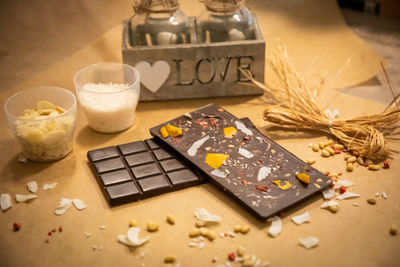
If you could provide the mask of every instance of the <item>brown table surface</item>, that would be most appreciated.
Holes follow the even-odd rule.
[[[0,212],[0,266],[142,266],[161,266],[166,255],[174,254],[181,266],[215,266],[227,262],[227,255],[241,245],[263,262],[269,262],[271,266],[398,266],[400,261],[400,237],[389,235],[389,227],[393,224],[400,228],[400,212],[399,181],[400,164],[397,153],[390,161],[391,169],[373,172],[359,166],[351,173],[346,172],[342,154],[329,158],[322,158],[309,148],[309,144],[327,140],[327,136],[309,132],[271,132],[262,118],[262,113],[267,104],[265,97],[228,97],[224,98],[139,103],[135,123],[130,129],[118,134],[97,134],[86,126],[86,118],[79,108],[74,151],[62,160],[52,163],[20,163],[17,159],[20,149],[8,128],[3,108],[1,109],[0,132],[0,193],[8,193],[12,196],[13,207],[5,212]],[[249,117],[258,128],[303,160],[316,157],[315,167],[322,171],[343,172],[342,178],[356,183],[349,190],[361,194],[360,198],[340,201],[340,210],[335,214],[319,208],[323,201],[322,196],[317,196],[285,213],[282,231],[278,237],[272,238],[267,235],[268,224],[253,217],[239,205],[212,184],[207,184],[112,208],[108,206],[87,162],[86,155],[87,150],[150,138],[148,128],[209,103],[216,102],[238,117]],[[345,26],[334,1],[309,1],[302,3],[280,3],[274,0],[265,5],[260,1],[249,1],[249,5],[257,15],[263,30],[263,35],[272,50],[276,45],[276,38],[280,37],[288,46],[290,56],[301,74],[327,72],[326,78],[332,80],[335,73],[357,47],[358,52],[347,66],[345,73],[330,84],[336,87],[350,86],[373,77],[377,72],[380,58]],[[53,65],[48,69],[19,84],[0,93],[1,104],[12,94],[22,89],[38,85],[56,85],[74,91],[72,79],[74,73],[85,65],[103,61],[120,61],[120,36],[121,26],[117,26],[104,34],[96,41]],[[195,221],[193,210],[198,207],[202,207],[222,217],[221,223],[209,227],[217,233],[231,231],[237,224],[248,224],[251,229],[247,235],[239,234],[235,239],[218,237],[213,243],[206,241],[204,248],[192,248],[187,245],[192,240],[187,236]],[[381,104],[331,89],[321,91],[319,98],[323,107],[340,109],[340,118],[381,112],[385,107]],[[117,235],[126,233],[130,219],[136,219],[142,229],[141,236],[151,235],[150,241],[139,248],[129,248],[117,242]],[[72,207],[63,216],[55,216],[54,211],[61,197],[82,199],[89,207],[80,212]],[[35,180],[39,183],[38,198],[28,203],[15,203],[14,194],[27,194],[26,182]],[[316,248],[308,250],[299,245],[298,238],[316,235],[321,240]],[[311,222],[299,226],[291,222],[291,217],[307,211],[311,214]],[[182,8],[189,15],[195,15],[202,4],[183,1]],[[146,222],[151,220],[160,223],[160,231],[148,234],[145,229]],[[389,198],[376,197],[377,205],[371,206],[365,200],[385,191]],[[57,187],[49,191],[40,190],[44,183],[58,182]],[[165,221],[167,213],[173,214],[177,223],[173,227]],[[20,231],[13,233],[12,222],[19,222],[23,225]],[[316,66],[309,67],[317,48],[319,52]],[[63,232],[48,236],[48,232],[61,225]],[[399,143],[390,143],[393,149],[400,150]],[[85,237],[84,231],[94,233],[90,238]],[[104,248],[100,251],[92,249],[93,245]],[[297,20],[290,20],[297,13]],[[328,28],[327,20],[333,22]],[[311,23],[314,18],[320,23]],[[101,224],[107,227],[101,231]],[[211,262],[216,255],[216,263]],[[231,265],[240,266],[239,262]]]

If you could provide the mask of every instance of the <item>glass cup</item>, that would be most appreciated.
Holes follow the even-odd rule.
[[[21,146],[23,150],[23,154],[30,160],[38,162],[51,162],[63,158],[71,152],[73,147],[73,137],[76,124],[76,98],[73,93],[65,89],[57,87],[36,87],[21,91],[11,96],[4,105],[5,111],[10,128]]]
[[[99,63],[84,68],[77,72],[74,77],[74,81],[78,100],[86,115],[89,127],[98,132],[105,133],[113,133],[122,131],[129,128],[134,122],[136,107],[139,99],[140,89],[140,76],[138,71],[131,66],[119,63]]]

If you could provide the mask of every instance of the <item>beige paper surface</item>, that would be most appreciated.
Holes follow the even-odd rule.
[[[87,128],[85,116],[79,108],[74,151],[64,159],[51,164],[19,163],[16,158],[20,150],[7,127],[3,109],[0,130],[0,193],[10,193],[14,199],[15,193],[26,193],[25,182],[36,180],[41,188],[44,183],[59,182],[58,186],[50,191],[37,190],[39,197],[29,203],[14,203],[10,210],[0,213],[0,266],[131,266],[161,266],[166,255],[175,254],[181,266],[216,266],[227,261],[227,255],[242,245],[264,262],[268,261],[271,266],[397,266],[399,261],[400,237],[389,235],[389,226],[394,223],[400,228],[400,198],[398,193],[400,165],[397,155],[391,162],[391,169],[372,172],[358,166],[353,173],[346,173],[343,154],[327,159],[312,151],[307,145],[327,139],[315,133],[297,133],[289,132],[279,135],[263,130],[280,144],[303,160],[317,158],[316,167],[322,171],[343,172],[343,177],[357,184],[350,190],[362,194],[358,199],[341,201],[338,213],[333,214],[318,207],[323,203],[319,195],[284,214],[282,234],[273,239],[267,235],[268,224],[257,220],[239,205],[210,183],[204,185],[113,208],[109,207],[87,163],[86,152],[92,149],[150,138],[148,128],[214,101],[238,117],[249,117],[259,129],[264,129],[265,123],[262,118],[265,103],[263,98],[238,97],[226,98],[144,103],[139,104],[134,125],[127,131],[117,134],[98,134]],[[290,1],[290,10],[280,1],[249,1],[249,5],[256,14],[262,25],[264,37],[271,48],[277,44],[272,41],[279,37],[287,44],[290,55],[300,72],[306,71],[317,50],[322,48],[321,59],[309,71],[329,70],[327,77],[336,71],[354,48],[358,47],[363,52],[359,60],[353,60],[347,65],[352,75],[341,79],[347,86],[368,78],[376,73],[375,63],[381,59],[344,26],[334,1],[303,1],[301,5],[296,1]],[[84,66],[102,61],[121,61],[120,48],[121,28],[117,27],[104,35],[96,42],[55,65],[45,72],[9,91],[0,94],[2,104],[9,95],[21,89],[37,85],[55,85],[74,90],[72,79],[75,72]],[[252,228],[247,235],[238,235],[235,239],[218,237],[213,243],[205,240],[205,248],[190,248],[188,244],[191,240],[187,234],[194,225],[193,210],[200,206],[222,217],[221,223],[209,227],[218,233],[233,230],[234,225],[247,224]],[[324,93],[322,101],[329,108],[338,108],[344,117],[381,111],[384,107],[373,102],[346,95],[331,90]],[[141,236],[151,235],[150,241],[141,247],[130,249],[117,242],[117,235],[126,233],[130,219],[136,219],[143,230],[148,220],[160,222],[160,230],[155,233],[141,232]],[[61,197],[82,199],[88,206],[87,210],[77,211],[73,206],[62,216],[53,215]],[[298,244],[298,238],[316,236],[321,240],[317,248],[307,250]],[[297,227],[289,219],[306,211],[311,214],[311,222]],[[200,4],[186,1],[181,6],[189,15],[196,14]],[[366,199],[384,191],[390,196],[385,201],[380,195],[375,206],[367,204]],[[164,221],[168,213],[173,214],[177,223],[172,227]],[[324,18],[334,21],[335,27],[322,28]],[[19,232],[12,232],[12,222],[20,222],[23,226]],[[317,17],[322,25],[315,26],[307,21],[310,16]],[[48,232],[61,225],[64,231],[48,236]],[[102,251],[93,251],[92,245],[104,247]],[[86,238],[84,231],[93,233],[92,237]],[[302,38],[299,32],[306,33],[308,28],[307,38]],[[99,229],[100,225],[107,226],[104,230]],[[217,263],[211,263],[216,255]],[[231,266],[241,266],[238,262]],[[400,149],[396,143],[393,148]]]

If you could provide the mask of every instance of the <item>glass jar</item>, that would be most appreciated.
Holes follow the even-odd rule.
[[[205,7],[198,17],[197,22],[198,39],[205,43],[214,42],[219,42],[255,39],[255,31],[254,20],[250,11],[244,5],[244,0],[204,0]]]
[[[189,20],[185,13],[180,10],[178,0],[142,0],[138,5],[134,7],[135,14],[130,21],[130,46],[143,46],[162,45],[175,44],[190,43]]]

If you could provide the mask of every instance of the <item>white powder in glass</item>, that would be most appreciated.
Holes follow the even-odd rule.
[[[92,83],[88,83],[83,86],[83,90],[78,91],[78,99],[85,112],[89,126],[93,129],[100,132],[109,133],[121,131],[130,127],[134,121],[135,111],[139,96],[139,90],[131,89],[127,89],[129,85],[123,84],[117,84],[111,83],[107,84],[99,83],[96,84]]]

